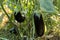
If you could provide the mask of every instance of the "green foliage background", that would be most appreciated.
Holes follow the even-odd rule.
[[[60,13],[59,15],[60,11],[60,0],[0,0],[0,11],[2,12],[2,16],[0,13],[1,17],[0,15],[0,27],[1,25],[1,24],[3,21],[2,22],[4,15],[7,15],[8,19],[9,19],[7,23],[5,24],[3,28],[1,28],[0,32],[1,30],[0,35],[0,37],[10,39],[8,40],[17,40],[17,37],[13,34],[10,34],[9,32],[9,28],[10,30],[13,26],[14,27],[11,22],[15,23],[17,26],[19,30],[20,34],[21,40],[23,40],[24,36],[24,33],[26,33],[28,40],[33,40],[34,37],[35,39],[34,35],[35,31],[34,23],[33,19],[34,20],[33,18],[34,12],[37,13],[41,13],[43,15],[44,23],[46,28],[45,29],[45,34],[43,35],[48,35],[50,31],[53,31],[53,33],[51,34],[60,36],[59,32],[60,33],[59,29],[60,31],[60,26],[59,28],[60,24],[60,21],[59,23],[60,19]],[[26,16],[26,20],[22,23],[21,24],[15,21],[14,16],[13,17],[15,10],[16,12],[20,11],[22,11],[20,12],[25,14],[22,14]],[[11,13],[8,12],[6,12],[6,8],[4,8],[5,6],[4,5],[8,6],[6,7],[9,8]],[[11,12],[11,11],[12,11],[13,12]],[[6,36],[6,34],[7,34],[7,35]],[[18,35],[18,37],[19,37],[19,36]],[[16,39],[15,39],[15,38],[16,38]]]

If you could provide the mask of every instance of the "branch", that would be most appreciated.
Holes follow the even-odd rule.
[[[1,5],[1,6],[3,10],[9,19],[10,19],[9,15],[7,13],[4,8],[2,4]]]
[[[10,18],[6,11],[5,10],[2,4],[1,5],[1,6],[3,10],[7,16],[9,20],[9,22],[13,24],[13,23]]]

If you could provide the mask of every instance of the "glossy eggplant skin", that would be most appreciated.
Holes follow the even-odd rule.
[[[17,14],[15,11],[14,16],[15,20],[20,23],[24,22],[25,18],[26,17],[22,16],[21,12],[17,12]]]
[[[44,23],[43,18],[41,13],[39,17],[35,12],[34,15],[34,21],[35,27],[36,35],[40,37],[43,36],[44,32]]]

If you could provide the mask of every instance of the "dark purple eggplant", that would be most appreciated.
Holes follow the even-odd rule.
[[[44,25],[44,23],[42,15],[43,14],[37,15],[37,13],[34,13],[34,19],[35,29],[36,35],[40,37],[43,36],[45,28]]]
[[[21,12],[19,11],[20,12],[15,13],[17,12],[14,13],[15,20],[20,23],[24,22],[25,18],[25,16],[22,16]]]
[[[18,29],[17,31],[16,27],[11,28],[10,31],[9,29],[10,33],[17,35],[18,35]]]

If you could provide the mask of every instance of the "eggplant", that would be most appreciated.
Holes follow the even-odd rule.
[[[25,16],[22,16],[21,12],[19,11],[20,12],[15,13],[17,12],[14,13],[14,17],[16,21],[20,23],[24,22],[25,18]]]
[[[17,27],[13,27],[8,31],[12,34],[18,35],[18,31]]]
[[[45,28],[44,25],[44,23],[42,15],[43,14],[37,15],[37,13],[34,13],[34,18],[35,30],[37,36],[39,37],[43,36]]]

